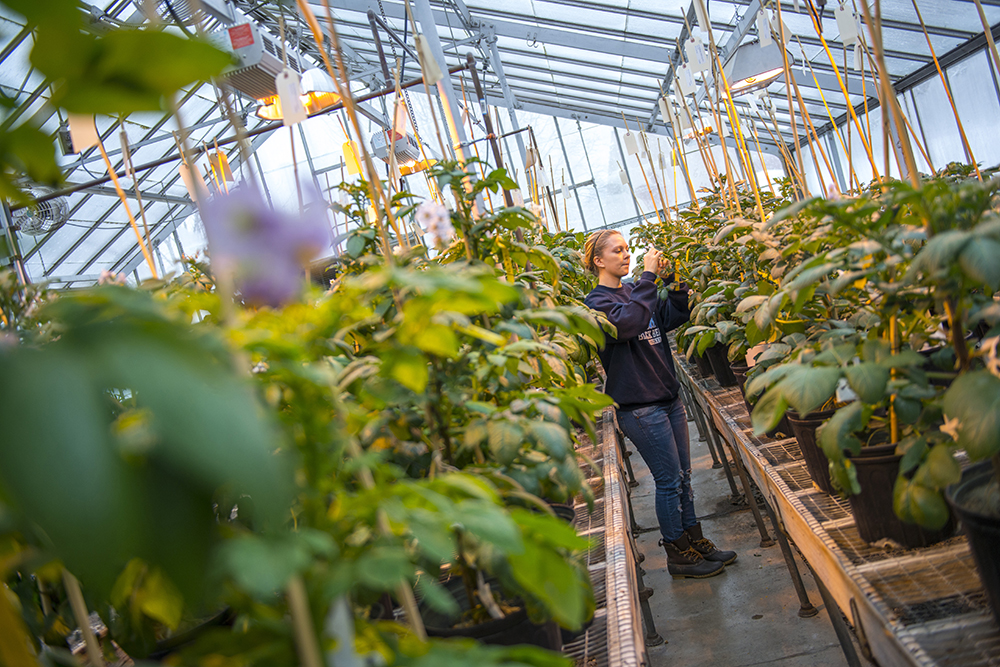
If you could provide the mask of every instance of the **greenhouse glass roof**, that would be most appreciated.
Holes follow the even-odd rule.
[[[566,183],[563,224],[575,229],[632,224],[658,207],[660,183],[672,205],[691,196],[669,164],[653,189],[621,149],[624,129],[641,129],[650,135],[651,151],[669,153],[675,136],[659,112],[658,97],[675,92],[678,68],[686,58],[685,42],[693,35],[708,43],[691,0],[430,0],[429,9],[449,67],[460,66],[472,54],[500,132],[531,126],[555,189]],[[219,140],[238,179],[250,169],[259,173],[275,206],[295,205],[299,179],[329,199],[330,188],[346,178],[341,147],[348,137],[342,112],[315,117],[292,129],[272,129],[253,136],[245,165],[220,102],[220,87],[206,83],[180,94],[177,113],[136,113],[122,119],[98,117],[97,126],[115,168],[123,168],[123,135],[135,166],[154,165],[122,180],[130,209],[148,230],[160,274],[170,272],[182,254],[193,254],[205,244],[192,201],[178,169],[178,117],[189,131],[189,146],[212,149]],[[927,153],[918,159],[920,169],[966,159],[928,41],[940,62],[979,162],[1000,162],[1000,90],[976,4],[961,0],[881,0],[881,19],[886,65],[906,115]],[[845,44],[835,12],[839,5],[793,0],[779,3],[793,74],[809,119],[840,178],[849,168],[846,152],[858,151],[858,126],[870,137],[872,153],[881,154],[882,119],[868,52]],[[93,283],[103,271],[150,276],[119,195],[111,184],[100,152],[90,149],[61,157],[68,185],[79,189],[66,197],[69,219],[54,231],[17,235],[30,279],[69,288]],[[328,0],[356,96],[380,90],[399,62],[402,81],[420,76],[406,3],[398,0]],[[757,93],[734,98],[739,121],[769,174],[782,175],[782,154],[799,143],[815,184],[820,162],[809,155],[807,130],[796,102],[794,131],[783,75]],[[33,35],[22,19],[0,6],[0,90],[19,104],[7,122],[32,119],[55,136],[66,117],[48,104],[48,83],[28,65]],[[235,0],[236,22],[251,21],[301,54],[308,66],[320,65],[319,51],[294,4]],[[721,60],[728,62],[738,46],[759,39],[761,0],[710,0],[705,4]],[[425,149],[438,157],[443,150],[433,128],[442,122],[438,95],[417,85],[406,95]],[[145,23],[139,0],[83,5],[97,30]],[[466,132],[476,139],[486,135],[467,70],[451,77]],[[392,96],[373,99],[362,106],[367,134],[388,125],[393,106]],[[268,125],[255,115],[256,100],[235,94],[235,110],[251,133]],[[511,172],[523,172],[523,133],[500,142]],[[990,31],[1000,39],[1000,0],[980,0]],[[705,81],[698,75],[692,113],[712,116]],[[323,26],[327,24],[325,3],[307,0]],[[203,29],[225,29],[225,23],[213,18]],[[695,186],[708,180],[691,165]],[[812,13],[821,7],[820,36]],[[860,4],[847,0],[846,10],[860,12]],[[776,26],[777,4],[766,2]],[[486,157],[484,142],[470,148]],[[427,1],[410,0],[415,13]],[[859,164],[858,178],[872,175]],[[383,66],[375,33],[386,57]]]

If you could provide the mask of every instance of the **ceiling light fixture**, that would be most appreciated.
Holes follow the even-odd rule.
[[[768,46],[761,47],[757,40],[740,46],[729,60],[724,69],[733,97],[764,88],[784,74],[784,63],[778,42],[774,41]],[[790,68],[794,62],[793,55],[786,53]]]

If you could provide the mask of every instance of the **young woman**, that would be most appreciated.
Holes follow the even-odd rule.
[[[598,277],[599,285],[584,299],[587,305],[604,313],[617,330],[617,339],[609,336],[599,356],[607,376],[605,391],[616,401],[619,426],[634,444],[651,471],[655,484],[655,509],[668,561],[668,572],[675,578],[703,578],[716,575],[738,558],[736,552],[719,550],[703,535],[700,523],[696,521],[690,480],[691,470],[686,411],[679,397],[679,386],[669,346],[664,334],[689,320],[688,291],[684,284],[669,292],[667,299],[658,299],[656,280],[662,266],[661,252],[651,248],[644,256],[644,271],[634,284],[623,284],[620,279],[629,273],[630,255],[624,238],[617,231],[605,230],[591,235],[586,242],[584,260],[587,269]]]

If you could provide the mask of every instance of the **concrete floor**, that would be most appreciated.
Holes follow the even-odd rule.
[[[778,544],[763,549],[750,507],[730,504],[730,489],[723,469],[713,469],[708,444],[699,441],[695,422],[689,422],[696,511],[706,536],[712,539],[720,548],[736,550],[740,558],[722,574],[708,579],[672,579],[667,572],[665,551],[657,545],[660,536],[658,530],[642,533],[636,540],[639,551],[644,554],[645,585],[654,589],[650,602],[656,628],[667,643],[647,649],[652,667],[743,667],[763,665],[778,667],[845,667],[847,663],[811,573],[796,552],[796,559],[810,599],[821,612],[810,619],[797,616],[800,605]],[[653,499],[653,481],[641,457],[636,452],[630,457],[639,486],[632,489],[632,504],[637,523],[642,527],[656,527]],[[773,537],[773,528],[764,514],[766,524]]]

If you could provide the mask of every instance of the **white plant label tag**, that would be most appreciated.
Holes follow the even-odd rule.
[[[619,173],[620,178],[622,185],[626,185],[630,182],[629,181],[627,173],[624,169],[621,169]]]
[[[696,34],[686,41],[685,48],[689,66],[695,71],[702,72],[708,70],[711,66],[704,43]]]
[[[849,403],[857,400],[858,398],[857,394],[851,389],[846,379],[847,378],[840,378],[836,390],[836,400],[840,403]]]
[[[853,67],[856,71],[860,71],[862,68],[862,48],[860,40],[856,40],[854,46],[854,52]]]
[[[755,95],[749,95],[747,99],[749,106],[753,113],[759,114],[759,108],[756,103]]]
[[[696,82],[691,68],[686,64],[677,69],[677,75],[676,80],[678,89],[683,96],[694,94],[696,90]]]
[[[704,32],[708,32],[709,20],[707,9],[703,0],[693,0],[694,7],[699,28]]]
[[[74,153],[79,153],[88,148],[98,145],[99,141],[99,136],[96,127],[95,117],[93,115],[77,114],[69,113],[68,119],[71,141]]]
[[[569,199],[570,197],[570,192],[568,187],[564,182],[561,187],[561,194],[564,199]]]
[[[302,95],[300,85],[299,75],[293,70],[286,67],[275,78],[275,83],[282,113],[282,121],[284,126],[290,126],[306,120],[307,113],[301,99]]]
[[[672,115],[668,106],[666,98],[661,95],[658,99],[658,104],[662,119],[664,123],[672,122]]]
[[[773,42],[771,31],[769,16],[769,12],[765,9],[761,9],[758,13],[756,21],[759,40],[761,47],[765,47],[770,46]]]
[[[623,139],[625,146],[625,150],[628,155],[634,155],[638,153],[637,141],[635,136],[632,132],[627,132],[623,135]]]
[[[849,46],[855,43],[858,37],[857,22],[853,11],[844,4],[840,4],[834,11],[835,16],[840,34],[840,41],[844,44]]]
[[[666,169],[666,161],[665,156],[661,151],[658,155],[658,165],[659,169],[664,170]]]
[[[799,0],[793,0],[793,6],[795,13],[800,13],[801,9]]]

